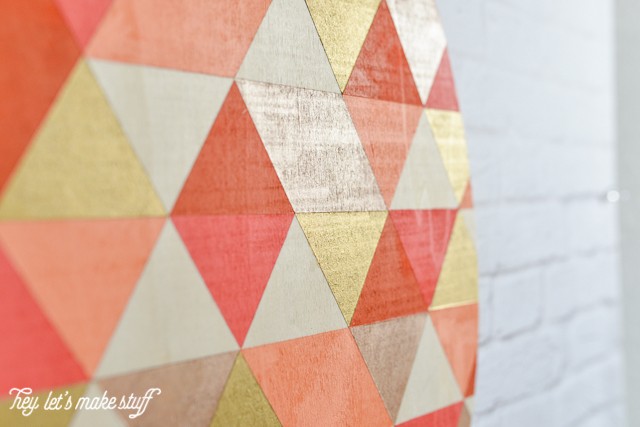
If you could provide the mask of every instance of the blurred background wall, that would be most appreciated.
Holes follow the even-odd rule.
[[[621,208],[621,233],[620,238],[623,287],[623,298],[625,334],[626,364],[625,376],[627,388],[626,392],[629,426],[640,425],[640,368],[637,363],[640,359],[640,291],[640,238],[640,197],[640,170],[637,163],[640,156],[640,80],[640,3],[636,0],[616,0],[616,91],[617,106],[616,111],[619,166],[618,170],[619,184],[625,195]]]
[[[438,5],[442,15],[468,139],[474,186],[481,278],[481,327],[475,426],[509,427],[548,426],[622,426],[625,420],[623,400],[623,360],[621,347],[617,204],[607,202],[606,191],[617,188],[613,2],[608,0],[439,0]]]

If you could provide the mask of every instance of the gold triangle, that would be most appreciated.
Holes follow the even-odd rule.
[[[257,426],[281,426],[279,421],[245,360],[241,353],[236,359],[210,427]]]
[[[477,301],[477,290],[478,276],[476,251],[473,239],[462,215],[458,214],[456,218],[447,250],[430,309],[443,308],[465,304]]]
[[[78,399],[83,396],[86,385],[82,384],[59,388],[52,391],[52,397],[57,397],[61,394],[63,398],[61,401],[62,409],[58,410],[45,410],[44,406],[49,394],[49,390],[31,395],[38,398],[38,403],[39,407],[26,416],[20,410],[15,407],[11,409],[14,402],[15,395],[4,398],[0,403],[0,425],[5,426],[14,426],[18,427],[23,426],[65,426],[69,424],[75,412],[75,405]],[[68,411],[63,408],[66,403],[70,399],[72,406]]]
[[[99,87],[85,62],[79,61],[51,109],[9,185],[0,204],[0,219],[86,218],[130,216],[158,216],[164,214],[163,208],[148,178],[135,155]]]
[[[351,320],[387,216],[387,211],[373,212],[306,213],[297,215],[298,220],[306,236],[348,325]]]
[[[307,0],[308,7],[341,91],[344,91],[349,78],[378,8],[380,0]]]
[[[469,176],[469,167],[464,129],[462,118],[459,112],[429,109],[427,109],[426,114],[430,124],[450,181],[457,199],[459,203],[464,195]]]

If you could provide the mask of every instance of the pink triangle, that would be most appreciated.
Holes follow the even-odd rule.
[[[26,221],[0,223],[0,237],[5,245],[6,251],[34,298],[55,327],[87,374],[93,373],[116,326],[162,228],[165,218],[125,218],[127,219]]]
[[[2,286],[2,298],[0,298],[0,310],[4,319],[0,324],[0,359],[0,396],[6,395],[12,387],[29,387],[35,390],[54,388],[60,385],[84,381],[86,377],[82,369],[31,295],[3,252],[0,249],[0,282]]]
[[[412,142],[423,110],[420,106],[345,95],[344,98],[357,131],[387,206],[390,206]]]
[[[286,236],[294,214],[280,215],[188,216],[174,216],[173,221],[220,310],[237,340],[242,345]]]
[[[426,103],[426,107],[432,109],[437,109],[459,111],[459,106],[454,83],[448,52],[445,49],[429,95]]]
[[[87,45],[113,0],[55,0],[65,19],[80,46],[83,48]]]
[[[463,409],[464,402],[459,402],[454,404],[430,413],[419,417],[398,425],[397,427],[460,427],[460,420]]]
[[[433,297],[448,245],[456,215],[457,210],[394,210],[389,212],[410,262],[426,304],[430,305]]]
[[[344,92],[345,95],[350,95],[411,104],[421,105],[421,101],[406,57],[387,4],[382,0],[375,16],[366,39],[359,54]]]

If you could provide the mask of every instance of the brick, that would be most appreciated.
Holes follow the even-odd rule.
[[[563,357],[560,335],[551,330],[523,334],[507,341],[492,342],[480,348],[478,363],[479,367],[477,379],[477,391],[475,404],[478,412],[482,413],[506,403],[512,402],[527,396],[531,396],[544,390],[558,380],[562,373]]]
[[[539,285],[541,281],[539,268],[535,268],[513,273],[500,275],[495,278],[493,285],[492,294],[493,329],[496,336],[501,337],[511,336],[534,327],[541,320],[542,303],[541,289]]]
[[[619,351],[619,345],[620,337],[618,331],[619,325],[618,312],[615,306],[597,306],[593,308],[582,310],[570,319],[566,326],[566,340],[569,368],[578,368],[590,362],[596,361],[615,351]]]

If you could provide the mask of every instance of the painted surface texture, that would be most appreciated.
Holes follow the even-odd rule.
[[[0,31],[11,43],[0,46],[0,131],[0,313],[0,425],[383,426],[469,427],[472,414],[477,340],[477,274],[471,192],[465,137],[441,24],[433,0],[186,0],[0,1]],[[37,411],[26,419],[10,407],[10,388],[30,387],[42,397],[52,390],[68,390],[71,396],[142,394],[150,387],[162,388],[141,417],[130,419],[126,410]]]

